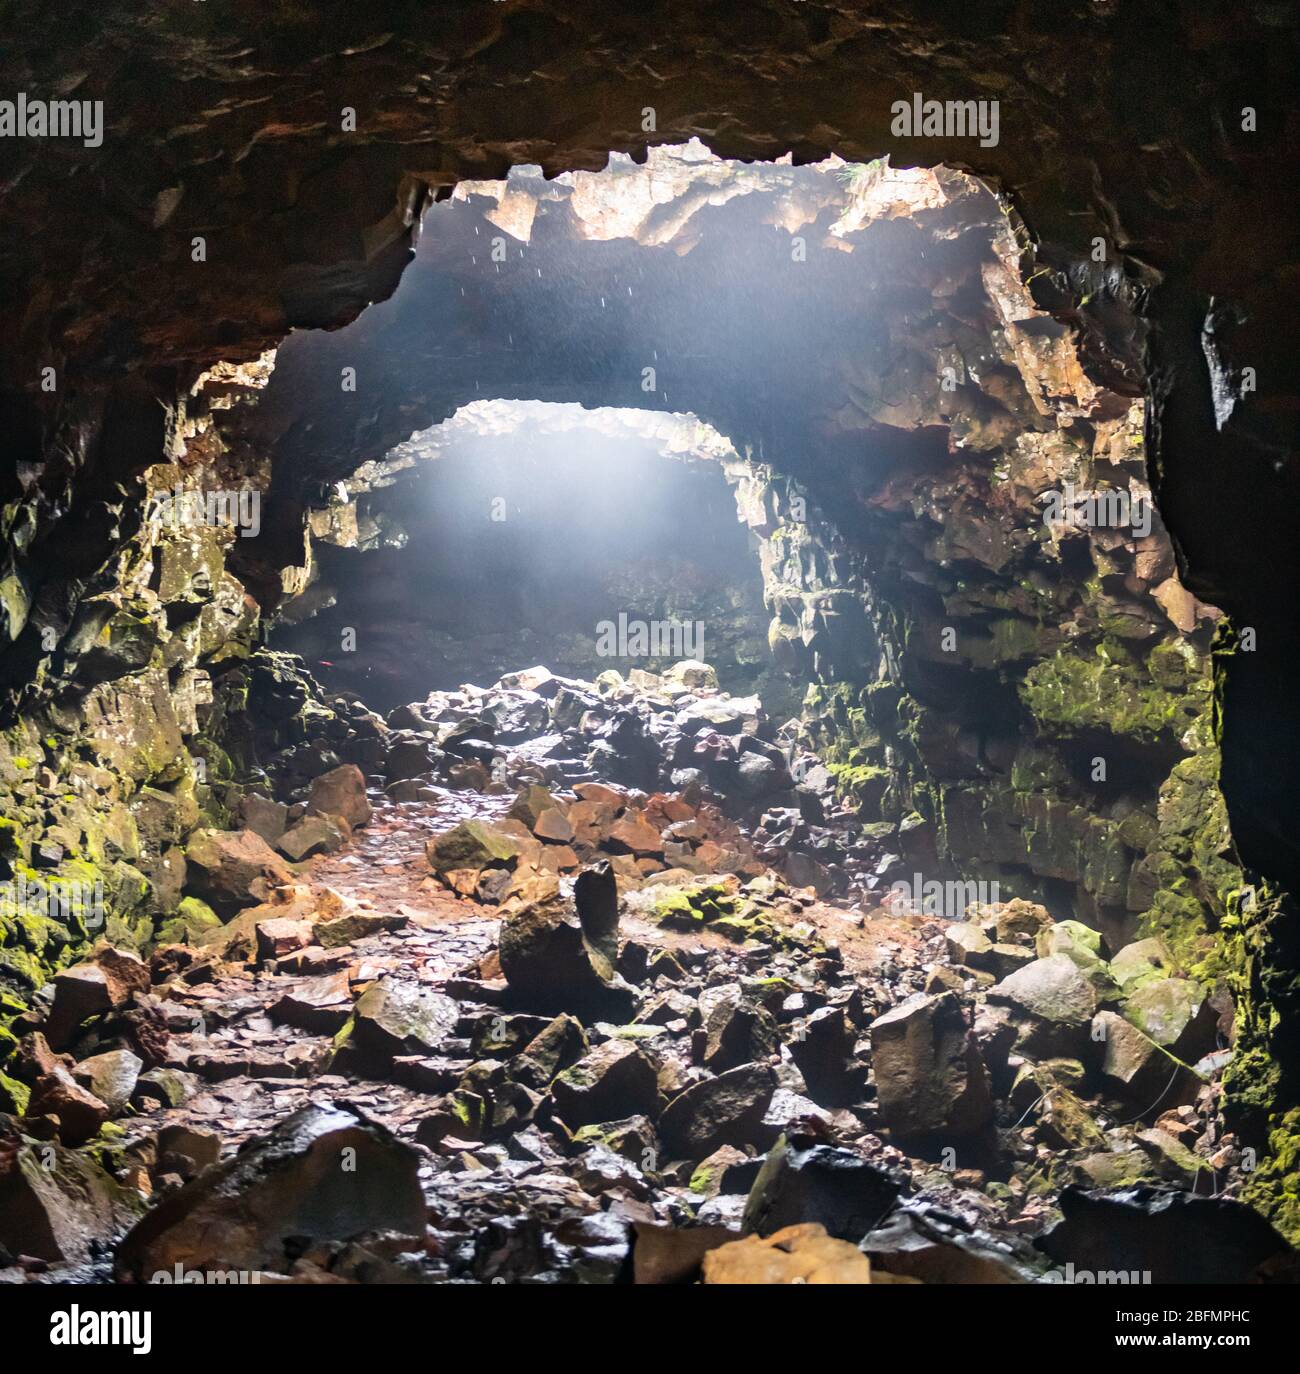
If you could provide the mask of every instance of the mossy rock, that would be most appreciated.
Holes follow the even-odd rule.
[[[204,933],[221,927],[221,920],[208,904],[196,897],[188,896],[181,899],[175,915],[160,926],[157,932],[157,944],[197,944]]]

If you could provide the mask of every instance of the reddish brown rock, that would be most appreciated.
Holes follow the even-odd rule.
[[[662,835],[649,822],[642,812],[629,812],[610,827],[608,838],[611,848],[618,852],[628,852],[637,857],[654,856],[662,857],[664,842]]]

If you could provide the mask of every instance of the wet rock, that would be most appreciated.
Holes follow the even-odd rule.
[[[62,1050],[73,1041],[79,1028],[89,1017],[108,1011],[116,1005],[107,974],[96,964],[83,964],[63,971],[54,979],[54,998],[44,1035],[53,1049]]]
[[[188,882],[197,894],[220,913],[229,914],[243,907],[267,901],[273,888],[293,882],[293,873],[263,838],[251,830],[232,832],[200,830],[192,836],[187,846]]]
[[[352,1010],[350,982],[345,970],[307,979],[279,998],[270,1009],[275,1022],[295,1026],[311,1034],[333,1035],[345,1026]]]
[[[965,1227],[949,1215],[939,1215],[934,1208],[918,1202],[904,1203],[861,1241],[861,1248],[872,1260],[874,1273],[877,1269],[930,1284],[1015,1284],[1036,1282],[1041,1264],[1027,1248]]]
[[[672,1098],[659,1119],[658,1131],[670,1156],[699,1161],[724,1145],[765,1147],[773,1136],[764,1124],[764,1117],[775,1088],[774,1076],[769,1065],[756,1063],[737,1067],[691,1086]]]
[[[110,1114],[117,1115],[131,1099],[144,1066],[140,1057],[125,1049],[106,1052],[83,1060],[73,1070],[73,1078],[91,1094],[108,1107]]]
[[[51,1262],[83,1262],[90,1257],[93,1246],[120,1235],[137,1217],[144,1203],[137,1193],[118,1184],[93,1157],[52,1143],[34,1141],[0,1124],[0,1248]]]
[[[968,1135],[984,1128],[992,1117],[992,1099],[987,1076],[975,1036],[967,1024],[966,1013],[954,993],[931,996],[917,995],[873,1021],[869,1027],[873,1071],[882,1115],[891,1129],[904,1136],[941,1133],[952,1136]]]
[[[844,1285],[869,1284],[873,1281],[870,1262],[856,1246],[829,1236],[821,1226],[809,1224],[786,1227],[764,1239],[752,1235],[728,1243],[705,1254],[702,1260],[702,1276],[704,1284],[829,1284]]]
[[[239,1270],[285,1272],[304,1243],[344,1241],[367,1233],[389,1231],[415,1238],[424,1236],[425,1204],[417,1175],[419,1156],[384,1128],[350,1107],[311,1105],[293,1114],[272,1132],[164,1200],[125,1237],[116,1254],[117,1277],[143,1282],[159,1271]]]
[[[174,1069],[161,1067],[151,1069],[141,1075],[131,1098],[131,1104],[138,1112],[147,1112],[163,1108],[180,1106],[197,1091],[198,1081],[194,1075]]]
[[[776,1024],[765,1010],[745,997],[739,983],[714,986],[702,993],[699,1002],[701,1021],[701,1062],[715,1073],[760,1059],[772,1053],[776,1043]]]
[[[525,1047],[513,1066],[516,1075],[533,1087],[544,1090],[560,1071],[577,1062],[587,1051],[589,1047],[586,1034],[580,1022],[565,1012],[551,1020]]]
[[[632,1011],[632,993],[616,972],[618,911],[616,882],[608,864],[601,864],[581,873],[575,883],[572,907],[559,897],[527,904],[506,918],[499,937],[500,963],[511,989],[527,1007],[545,1011],[599,1009],[612,1019],[627,1020]]]
[[[653,1124],[646,1115],[635,1115],[624,1119],[590,1124],[579,1128],[573,1135],[574,1147],[583,1148],[598,1145],[634,1163],[644,1172],[653,1172],[661,1152],[659,1140]]]
[[[157,1150],[160,1161],[167,1156],[182,1156],[193,1165],[191,1176],[216,1163],[220,1157],[222,1144],[220,1136],[216,1132],[203,1130],[181,1124],[172,1124],[163,1127],[157,1134]]]
[[[459,1018],[459,1006],[451,998],[413,983],[393,978],[386,978],[372,986],[358,999],[353,1012],[353,1036],[358,1047],[387,1060],[399,1055],[434,1051],[454,1032]]]
[[[819,1105],[831,1107],[845,1106],[862,1098],[864,1085],[862,1067],[853,1060],[855,1033],[842,1008],[829,1005],[814,1012],[798,1024],[789,1042],[790,1054],[803,1077],[810,1095]]]
[[[688,1185],[691,1192],[707,1198],[713,1198],[723,1194],[748,1194],[762,1166],[762,1159],[729,1145],[724,1145],[700,1162],[692,1172]]]
[[[307,814],[340,817],[353,829],[365,826],[371,819],[372,809],[366,795],[364,775],[355,764],[344,764],[314,778],[310,786],[307,804]]]
[[[421,777],[430,770],[435,754],[433,747],[434,739],[433,734],[419,727],[412,729],[404,728],[396,731],[387,738],[382,772],[391,785]]]
[[[257,953],[262,960],[279,959],[311,945],[316,937],[311,921],[282,917],[260,921],[256,927]]]
[[[763,1235],[795,1224],[816,1223],[833,1236],[856,1243],[890,1211],[900,1196],[900,1184],[885,1171],[851,1151],[797,1137],[782,1137],[768,1154],[749,1193],[741,1222],[745,1232]]]
[[[1296,1253],[1261,1215],[1238,1201],[1193,1196],[1181,1191],[1139,1187],[1110,1195],[1068,1186],[1057,1201],[1064,1218],[1034,1243],[1059,1266],[1072,1265],[1102,1281],[1101,1275],[1138,1274],[1131,1282],[1223,1285],[1255,1282],[1272,1274],[1294,1273]]]
[[[636,1045],[622,1040],[610,1040],[597,1047],[557,1076],[550,1088],[557,1113],[570,1129],[636,1115],[653,1116],[659,1099],[656,1067]]]
[[[344,907],[316,922],[313,928],[313,937],[326,950],[353,944],[360,940],[388,931],[401,928],[408,921],[404,915],[373,911],[355,907]]]

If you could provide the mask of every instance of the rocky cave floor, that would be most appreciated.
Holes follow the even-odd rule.
[[[1024,900],[976,904],[959,913],[891,898],[888,884],[912,877],[899,832],[839,810],[825,768],[765,724],[758,701],[719,693],[705,665],[682,663],[667,674],[575,682],[538,669],[398,708],[381,778],[344,763],[319,774],[295,804],[245,797],[238,831],[213,833],[189,858],[208,901],[187,898],[148,961],[101,943],[90,961],[60,973],[26,1024],[9,1072],[31,1090],[24,1117],[0,1115],[0,1193],[28,1244],[0,1246],[5,1282],[147,1281],[158,1274],[233,1271],[254,1282],[1056,1282],[1076,1268],[1154,1270],[1155,1281],[1295,1278],[1288,1248],[1259,1216],[1234,1200],[1247,1160],[1216,1118],[1224,1040],[1219,1010],[1152,939],[1108,951],[1095,931]]]

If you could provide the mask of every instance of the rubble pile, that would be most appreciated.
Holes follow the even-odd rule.
[[[1175,1282],[1201,1262],[1178,1254],[1186,1236],[1211,1237],[1242,1281],[1295,1274],[1288,1245],[1234,1197],[1250,1162],[1217,1122],[1229,1013],[1152,938],[1111,951],[1097,931],[1026,900],[969,905],[958,920],[890,900],[848,903],[792,879],[789,853],[775,869],[753,826],[754,803],[822,804],[764,735],[761,713],[714,692],[692,664],[656,683],[563,683],[535,669],[489,689],[437,695],[389,721],[382,777],[345,764],[318,776],[292,806],[245,798],[242,831],[209,833],[191,842],[191,870],[204,889],[146,959],[102,941],[14,1023],[0,1127],[0,1272],[13,1281],[80,1274],[142,1283],[187,1270],[252,1274],[257,1282],[1057,1282],[1069,1266],[1150,1268]],[[774,790],[735,802],[741,766],[750,757],[773,763]]]

